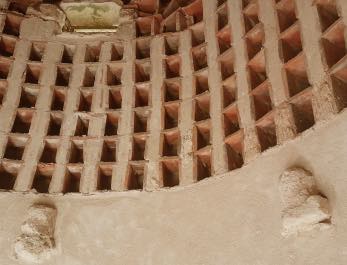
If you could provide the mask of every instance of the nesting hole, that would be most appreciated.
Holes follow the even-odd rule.
[[[217,10],[218,27],[218,30],[220,30],[227,26],[228,24],[228,9],[227,5],[226,5],[221,8]]]
[[[194,132],[195,138],[195,149],[198,150],[199,150],[208,146],[211,144],[210,139],[211,124],[210,121],[203,121],[205,122],[200,122],[195,124]]]
[[[1,36],[0,39],[0,55],[7,57],[12,57],[14,54],[14,52],[16,44],[16,39],[11,37],[5,36]]]
[[[205,120],[210,118],[210,97],[209,93],[205,93],[205,94],[195,98],[194,102],[195,109],[195,113],[194,118],[195,116],[195,121],[200,121]]]
[[[172,130],[174,131],[169,131],[162,133],[161,137],[162,151],[162,156],[177,156],[178,154],[180,135],[178,130]]]
[[[84,136],[88,135],[89,119],[79,116],[77,119],[76,123],[75,136]]]
[[[104,165],[99,167],[98,178],[97,190],[104,191],[111,190],[112,182],[112,166],[106,166]]]
[[[163,99],[164,97],[164,102],[168,102],[175,101],[180,99],[181,83],[181,81],[177,79],[178,80],[174,80],[170,79],[168,80],[164,80],[163,89],[163,94],[164,92]]]
[[[315,122],[312,105],[312,95],[311,91],[305,91],[304,93],[292,100],[291,104],[292,106],[293,114],[295,123],[297,130],[298,134],[312,127],[315,123]]]
[[[220,64],[220,68],[221,72],[222,80],[225,80],[230,77],[234,74],[234,59],[233,52],[231,51],[229,51],[225,53],[219,58]]]
[[[228,162],[228,166],[229,170],[233,170],[239,168],[244,164],[243,157],[243,134],[240,130],[238,134],[234,134],[226,139],[226,146]]]
[[[72,45],[64,45],[63,50],[61,61],[63,63],[69,64],[73,63],[73,59],[76,48],[76,46]]]
[[[327,30],[332,24],[339,19],[338,11],[337,10],[336,5],[336,1],[334,0],[329,0],[331,1],[325,0],[319,0],[314,2],[317,6],[317,8],[320,20],[321,26],[323,31]]]
[[[64,89],[59,88],[55,88],[53,91],[53,98],[51,106],[51,110],[58,111],[62,111],[64,108],[65,101],[66,95],[66,90]]]
[[[0,79],[7,79],[8,76],[10,71],[11,63],[10,61],[0,60]]]
[[[294,0],[282,0],[276,4],[276,6],[278,17],[279,27],[281,32],[283,32],[297,21],[295,10],[295,4]]]
[[[280,52],[283,62],[287,62],[298,55],[302,50],[302,45],[300,29],[299,23],[295,23],[292,27],[287,30],[284,34],[282,34],[280,41]]]
[[[37,98],[39,91],[37,88],[25,87],[23,87],[21,91],[21,93],[19,105],[18,107],[21,108],[34,108],[37,100]]]
[[[232,105],[232,106],[225,109],[223,113],[224,125],[224,133],[225,137],[227,137],[235,133],[240,130],[239,119],[239,114],[238,109],[236,105]]]
[[[269,86],[267,82],[265,82],[252,91],[252,96],[254,105],[255,115],[256,120],[260,119],[262,117],[272,110],[272,104],[269,90]]]
[[[204,23],[199,23],[195,25],[190,27],[191,32],[192,44],[193,48],[195,46],[197,46],[205,42],[204,25]]]
[[[126,188],[129,190],[141,190],[143,189],[144,179],[144,164],[140,163],[142,164],[130,164],[128,170]]]
[[[118,61],[123,59],[124,53],[124,48],[122,44],[112,44],[111,47],[111,61]]]
[[[0,106],[2,105],[6,95],[7,91],[7,83],[0,82]]]
[[[276,146],[277,142],[276,131],[275,123],[273,117],[271,116],[272,117],[267,117],[260,122],[256,125],[256,128],[261,149],[262,152],[274,146]]]
[[[50,119],[48,127],[47,136],[59,136],[60,134],[62,122],[62,114],[58,112],[52,112],[50,115]]]
[[[194,68],[195,72],[199,70],[207,67],[207,54],[206,47],[205,45],[203,46],[199,46],[192,48],[192,56]]]
[[[54,166],[52,165],[48,165],[50,166],[38,166],[35,174],[32,186],[33,190],[34,189],[39,193],[47,193],[49,192],[49,188],[54,170]]]
[[[59,66],[57,68],[56,74],[56,78],[55,85],[58,86],[68,86],[69,84],[71,71],[71,67],[67,67]]]
[[[56,163],[56,157],[58,146],[58,142],[56,141],[45,140],[44,147],[39,161],[43,163]]]
[[[181,66],[181,59],[179,55],[168,56],[164,61],[166,78],[173,78],[178,77],[180,76]]]
[[[164,129],[169,129],[174,128],[178,126],[179,112],[179,103],[177,102],[174,102],[170,103],[166,103],[164,106]]]
[[[146,36],[147,36],[151,35],[151,31],[153,19],[152,17],[140,17],[135,20],[136,26],[136,31],[137,37]]]
[[[208,178],[212,176],[211,159],[211,150],[204,150],[203,152],[199,152],[196,156],[196,171],[197,169],[196,177],[197,181],[200,181],[204,179]]]
[[[226,27],[218,32],[216,36],[217,36],[217,38],[219,49],[220,54],[224,53],[224,52],[230,48],[231,48],[232,38],[231,30],[230,27]]]
[[[133,124],[134,132],[135,133],[147,132],[148,114],[148,111],[142,111],[138,110],[140,111],[134,111],[134,120]]]
[[[339,21],[326,31],[321,40],[321,43],[324,50],[326,62],[329,67],[331,67],[334,65],[343,58],[346,54],[346,46],[344,34],[345,30],[345,28],[344,24],[342,20],[339,20]]]
[[[142,107],[149,106],[150,86],[148,83],[141,83],[135,85],[135,98],[134,96],[135,103],[135,107]]]
[[[150,81],[151,67],[151,66],[150,62],[145,62],[143,63],[136,63],[135,66],[135,82],[137,83],[141,82],[145,82]]]
[[[93,97],[93,90],[81,90],[80,93],[80,97],[78,109],[79,112],[90,112],[91,110],[92,103]]]
[[[163,14],[164,17],[167,17],[170,12],[172,12],[172,10],[175,10],[175,7],[170,7],[170,5],[169,5],[171,1],[169,0],[161,0],[163,1],[159,1],[159,13]]]
[[[259,25],[255,27],[250,31],[248,32],[245,39],[246,43],[248,58],[251,59],[262,49],[264,40],[265,38],[264,30],[262,24],[257,24]]]
[[[118,124],[119,118],[118,114],[114,113],[107,113],[105,129],[105,136],[113,136],[117,135],[118,131]]]
[[[176,12],[171,14],[167,17],[165,19],[162,23],[162,31],[165,32],[176,32],[180,28],[179,21],[180,23],[180,18],[183,18],[179,15],[183,13],[179,12]]]
[[[180,182],[179,177],[179,160],[177,159],[169,159],[161,162],[161,170],[163,187],[171,187],[178,186]]]
[[[262,51],[257,54],[248,64],[248,70],[251,87],[253,89],[254,89],[261,85],[267,78],[266,68],[265,63],[265,54],[263,49]]]
[[[165,54],[168,55],[168,56],[177,54],[179,51],[179,45],[180,47],[179,40],[180,42],[179,37],[178,35],[169,35],[164,37],[166,38],[164,39],[165,43]]]
[[[231,78],[229,78],[223,82],[222,88],[223,92],[223,104],[224,108],[227,107],[235,102],[237,97],[237,89],[236,78],[234,74]]]
[[[21,137],[9,137],[7,142],[4,154],[4,158],[6,159],[15,160],[22,160],[25,147],[27,143],[27,138]]]
[[[96,69],[95,67],[86,67],[84,72],[83,83],[82,82],[83,87],[93,87],[95,85],[95,81]]]
[[[23,17],[18,15],[7,13],[5,21],[5,24],[2,32],[8,35],[12,35],[17,37],[19,36],[20,26],[23,19]]]
[[[76,164],[80,163],[84,163],[84,158],[83,147],[84,143],[81,139],[80,141],[71,141],[70,150],[69,164],[70,163]]]
[[[78,166],[68,166],[66,171],[64,187],[64,193],[75,193],[80,191],[80,184],[82,168]]]
[[[109,86],[117,86],[122,84],[122,69],[121,67],[108,65],[107,68],[106,80],[106,84]]]
[[[184,13],[185,14],[189,16],[190,21],[187,23],[192,24],[198,23],[203,20],[203,5],[202,1],[193,1],[191,4],[188,0],[188,2],[183,2],[183,5],[186,5],[182,9]]]
[[[139,161],[144,160],[146,145],[146,139],[147,139],[146,135],[137,135],[133,137],[132,152],[132,160],[135,161]]]
[[[86,45],[85,56],[85,62],[98,62],[99,60],[101,48],[101,45]]]
[[[301,54],[291,60],[286,64],[285,65],[285,71],[287,79],[287,86],[289,96],[291,97],[299,93],[310,86],[306,70],[306,67],[303,53],[299,53]]]
[[[28,64],[26,70],[25,79],[25,83],[36,84],[38,84],[39,83],[42,70],[42,69],[41,65],[37,64]]]
[[[116,141],[112,140],[105,140],[102,147],[101,160],[101,162],[116,162]]]
[[[0,189],[5,190],[13,190],[14,188],[15,182],[17,178],[19,168],[15,166],[7,166],[1,165],[0,168]]]
[[[43,60],[43,58],[46,46],[44,43],[32,43],[31,49],[30,51],[29,60],[32,61],[37,61],[39,62]]]
[[[108,96],[109,109],[114,109],[112,110],[120,109],[122,106],[122,98],[121,91],[119,89],[115,88],[116,89],[109,89],[109,98]]]
[[[151,43],[151,38],[142,38],[136,40],[136,59],[141,59],[150,58],[150,54],[151,48],[150,49]]]
[[[15,120],[11,131],[13,133],[21,133],[25,134],[29,132],[31,125],[32,120],[34,113],[34,111],[30,110],[18,110],[16,114]]]
[[[259,23],[258,10],[259,9],[257,1],[251,1],[247,3],[247,4],[244,8],[243,12],[244,16],[244,20],[245,30],[247,32],[251,30],[253,28]]]

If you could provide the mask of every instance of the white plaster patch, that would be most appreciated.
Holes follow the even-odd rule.
[[[331,215],[330,214],[328,200],[319,194],[313,175],[305,170],[300,168],[293,168],[284,172],[281,177],[279,189],[280,191],[284,208],[282,212],[282,218],[283,228],[282,235],[287,236],[304,231],[308,231],[314,229],[324,229],[329,227]]]
[[[119,20],[121,5],[111,1],[109,2],[98,3],[82,2],[75,3],[71,2],[62,2],[60,5],[64,11],[70,23],[73,28],[82,29],[96,29],[100,30],[110,28],[116,28],[119,24]]]
[[[15,257],[23,261],[33,263],[41,263],[48,258],[53,254],[55,245],[54,238],[54,231],[56,215],[56,209],[43,205],[34,205],[29,209],[27,218],[24,222],[21,227],[21,235],[17,237],[14,246]]]

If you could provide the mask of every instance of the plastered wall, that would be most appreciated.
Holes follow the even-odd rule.
[[[13,245],[30,206],[36,203],[53,205],[57,212],[54,234],[54,254],[43,264],[231,264],[242,265],[267,264],[345,264],[347,259],[345,175],[346,169],[347,94],[345,28],[347,21],[347,4],[343,1],[302,1],[298,0],[264,1],[206,1],[187,3],[176,9],[155,2],[124,6],[121,12],[123,21],[116,33],[78,34],[61,27],[61,20],[43,19],[42,15],[29,15],[17,7],[5,6],[1,13],[0,78],[0,199],[0,250],[0,264],[21,264],[14,252]],[[301,167],[311,172],[322,195],[329,201],[331,226],[323,231],[315,229],[286,237],[282,235],[282,206],[278,180],[284,171],[293,166]],[[130,10],[134,10],[140,15],[132,17]]]

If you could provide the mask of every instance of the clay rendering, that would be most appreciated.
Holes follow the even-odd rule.
[[[0,0],[0,212],[0,265],[30,264],[61,265],[163,265],[345,265],[347,261],[347,53],[347,2],[343,0],[19,0]]]

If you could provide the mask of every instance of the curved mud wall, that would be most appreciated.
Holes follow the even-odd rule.
[[[143,1],[122,6],[119,29],[114,33],[83,34],[64,32],[64,15],[53,5],[43,8],[32,6],[27,9],[2,1],[0,51],[0,212],[0,264],[20,264],[25,252],[35,260],[49,254],[42,264],[234,264],[238,265],[271,264],[344,264],[347,259],[346,206],[347,102],[347,75],[345,26],[347,22],[347,4],[344,0],[328,1],[272,0],[262,1],[222,1],[197,0],[176,6],[174,2]],[[283,180],[283,174],[293,168],[305,169],[296,181]],[[18,251],[18,247],[30,249],[31,242],[41,247],[42,251]],[[29,211],[37,204],[45,205],[54,211],[37,206],[35,214]]]

